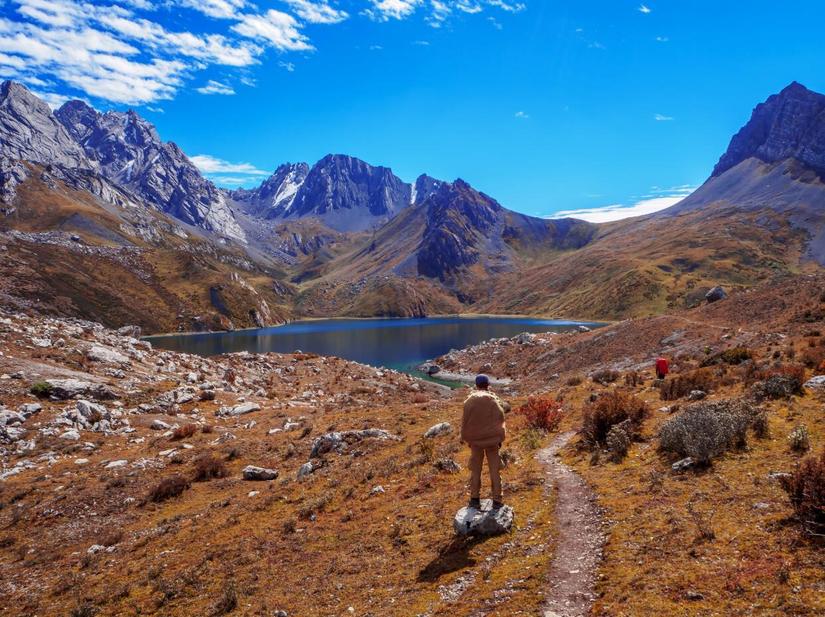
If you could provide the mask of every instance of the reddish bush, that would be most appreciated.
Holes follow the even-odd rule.
[[[154,502],[161,502],[180,495],[190,487],[190,482],[180,475],[173,475],[161,480],[150,492],[148,498]]]
[[[825,448],[819,457],[811,456],[804,459],[790,475],[781,477],[782,488],[787,492],[797,517],[809,532],[819,534],[825,532]]]
[[[686,396],[695,390],[699,390],[709,393],[719,384],[719,378],[713,368],[701,368],[689,372],[671,377],[663,381],[659,388],[661,399],[667,401],[677,400]]]
[[[552,397],[546,396],[544,397],[531,397],[522,405],[516,411],[517,414],[525,417],[527,424],[530,428],[537,429],[548,432],[556,431],[563,416],[562,405]]]
[[[227,476],[228,472],[224,461],[210,454],[204,454],[195,459],[194,464],[194,470],[193,477],[194,481],[207,481],[216,478],[223,478]]]
[[[180,440],[192,437],[196,433],[198,429],[198,425],[194,424],[186,424],[174,430],[171,440]]]
[[[595,401],[588,403],[584,410],[582,431],[586,441],[592,445],[603,443],[612,427],[627,420],[631,421],[629,427],[635,433],[647,413],[647,406],[642,400],[628,393],[617,390],[602,394]]]

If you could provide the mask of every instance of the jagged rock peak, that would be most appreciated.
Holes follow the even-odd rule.
[[[54,115],[48,105],[22,85],[12,81],[4,81],[0,86],[0,156],[15,159],[32,161],[47,164],[58,164],[66,167],[91,170],[96,168],[84,152]]]
[[[318,218],[331,227],[340,231],[357,231],[367,229],[390,219],[411,203],[412,187],[401,180],[387,167],[373,166],[355,157],[330,153],[312,167],[298,191],[288,215],[297,217],[310,216]]]
[[[779,93],[771,96],[755,108],[749,121],[732,139],[728,148],[714,169],[712,176],[718,176],[749,158],[755,158],[767,163],[774,163],[789,159],[795,159],[821,174],[825,172],[825,95],[814,92],[797,82],[792,82]]]
[[[305,163],[286,163],[279,166],[274,173],[255,189],[238,189],[229,193],[230,197],[243,205],[248,213],[270,219],[277,218],[288,213],[292,205],[296,195],[310,171],[309,165]]]
[[[148,204],[185,222],[229,238],[244,241],[245,237],[222,193],[204,177],[176,144],[162,141],[154,125],[132,110],[121,112],[111,111],[102,113],[77,100],[67,102],[54,114],[75,140],[81,144],[87,156],[99,164],[103,175],[108,179],[131,190]]]

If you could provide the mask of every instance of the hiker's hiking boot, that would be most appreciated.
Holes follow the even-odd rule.
[[[505,506],[504,505],[503,501],[495,500],[493,500],[492,507],[493,510],[498,510]]]
[[[481,508],[480,498],[471,498],[468,504],[468,508],[477,509],[475,510],[480,510]]]

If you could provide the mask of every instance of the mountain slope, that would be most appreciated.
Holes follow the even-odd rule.
[[[54,115],[77,142],[82,145],[87,156],[98,164],[103,175],[110,180],[130,190],[148,204],[185,222],[238,241],[244,241],[245,237],[222,193],[210,181],[206,180],[178,147],[174,143],[161,140],[154,126],[132,111],[100,113],[81,101],[68,101]]]
[[[793,226],[808,236],[803,258],[825,265],[825,142],[825,96],[811,91],[795,82],[756,107],[749,121],[733,138],[707,181],[694,193],[679,204],[662,212],[660,216],[669,217],[693,210],[731,208],[741,211],[771,210],[782,214]]]

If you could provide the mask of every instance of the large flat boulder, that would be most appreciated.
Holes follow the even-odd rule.
[[[465,536],[472,535],[490,536],[508,533],[512,527],[514,519],[514,512],[512,508],[506,505],[496,510],[492,509],[492,500],[487,499],[481,501],[481,509],[462,507],[455,515],[453,523],[456,534]]]

